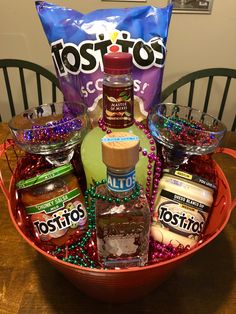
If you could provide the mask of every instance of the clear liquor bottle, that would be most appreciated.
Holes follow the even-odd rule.
[[[123,53],[111,53],[104,55],[104,69],[103,92],[103,115],[104,125],[103,129],[97,126],[88,133],[84,139],[81,148],[81,155],[88,187],[95,181],[101,181],[106,175],[106,168],[102,161],[101,142],[102,137],[104,136],[107,128],[113,132],[116,131],[123,131],[138,135],[140,141],[140,145],[143,151],[146,150],[147,154],[151,153],[149,140],[142,130],[134,123],[134,107],[133,92],[132,67],[132,56],[128,53]],[[146,184],[148,160],[144,155],[140,154],[140,158],[136,168],[137,179],[146,189]]]
[[[135,166],[138,160],[139,152],[139,141],[138,137],[126,132],[115,132],[105,136],[102,140],[102,151],[103,161],[107,167],[107,183],[98,186],[96,190],[97,194],[102,195],[97,200],[95,204],[96,214],[96,227],[98,254],[99,260],[103,267],[108,268],[123,268],[137,266],[144,266],[148,260],[149,237],[150,225],[150,212],[146,197],[142,190],[135,179]]]

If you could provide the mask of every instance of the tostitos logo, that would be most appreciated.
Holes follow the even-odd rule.
[[[76,228],[85,225],[87,220],[87,213],[84,207],[81,203],[77,202],[68,207],[63,209],[56,212],[51,216],[45,215],[41,213],[40,214],[32,215],[33,224],[40,237],[50,234],[51,236],[55,238],[59,237],[65,234],[68,228]]]
[[[186,210],[180,207],[179,208],[179,204],[172,202],[163,202],[158,209],[158,218],[162,225],[172,231],[178,234],[186,236],[193,235],[200,235],[203,230],[206,221],[206,217],[205,217],[198,211],[192,211]]]
[[[69,73],[73,74],[84,73],[93,73],[100,67],[103,72],[103,55],[110,52],[130,52],[133,56],[133,62],[136,67],[142,69],[148,69],[153,66],[162,68],[164,65],[166,54],[166,48],[161,37],[154,37],[147,42],[139,38],[137,39],[132,39],[129,32],[116,30],[110,33],[99,34],[96,36],[96,40],[85,40],[78,45],[71,43],[64,43],[63,39],[57,40],[51,44],[51,49],[52,55],[60,76],[64,76]]]

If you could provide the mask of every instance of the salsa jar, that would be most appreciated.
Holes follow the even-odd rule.
[[[151,229],[151,236],[157,241],[166,244],[171,244],[176,247],[180,245],[192,247],[198,242],[203,234],[206,225],[213,201],[214,190],[216,188],[214,184],[198,176],[186,172],[173,169],[165,169],[159,184],[159,190],[156,201]]]
[[[54,245],[59,246],[71,243],[82,235],[87,229],[88,224],[87,217],[87,212],[84,205],[84,199],[76,177],[74,173],[72,164],[69,163],[33,177],[17,182],[16,186],[19,195],[19,199],[31,221],[36,238],[45,245]]]

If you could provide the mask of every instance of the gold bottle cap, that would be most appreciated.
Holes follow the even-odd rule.
[[[135,166],[139,159],[139,137],[133,134],[126,132],[113,132],[108,134],[102,138],[102,155],[103,161],[107,167],[117,169],[126,169],[135,167]]]

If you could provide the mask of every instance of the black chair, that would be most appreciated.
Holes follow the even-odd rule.
[[[14,98],[14,89],[17,89],[18,96],[20,96],[24,107],[21,109],[26,111],[29,107],[41,105],[48,102],[56,102],[59,97],[63,98],[59,85],[59,81],[55,75],[45,68],[35,63],[23,60],[13,59],[0,59],[0,71],[2,83],[0,86],[0,103],[3,102],[3,94],[5,93],[6,97],[6,101],[3,106],[1,103],[1,113],[5,111],[6,102],[10,103],[9,104],[11,117],[16,115],[16,102]],[[43,94],[43,88],[46,84],[48,88],[50,83],[51,96],[47,95],[48,99],[44,99]],[[36,93],[37,97],[36,103],[30,103],[28,95],[30,92]],[[33,86],[32,81],[35,80],[35,84]],[[28,80],[26,80],[26,74],[27,72]],[[0,116],[0,122],[1,120],[1,114]]]
[[[217,86],[217,94],[221,93],[221,101],[219,105],[218,115],[218,119],[222,121],[223,114],[226,107],[226,103],[230,88],[234,94],[233,99],[233,112],[230,112],[233,121],[231,129],[234,132],[236,128],[236,92],[235,94],[236,86],[232,87],[232,79],[236,79],[236,69],[224,68],[210,68],[193,72],[186,75],[182,77],[177,81],[167,87],[163,90],[161,98],[161,102],[165,102],[171,95],[172,97],[171,102],[178,103],[178,96],[181,92],[181,88],[188,86],[187,93],[187,100],[186,104],[190,107],[195,107],[194,100],[194,93],[197,81],[204,79],[204,83],[206,80],[206,87],[201,89],[200,93],[204,95],[203,102],[201,110],[204,112],[208,112],[209,102],[211,97],[213,93],[213,86],[215,77],[223,77],[224,81],[223,91],[219,91],[221,84]],[[195,98],[195,103],[201,100]],[[182,98],[179,104],[183,103]],[[236,80],[233,82],[236,83]]]

